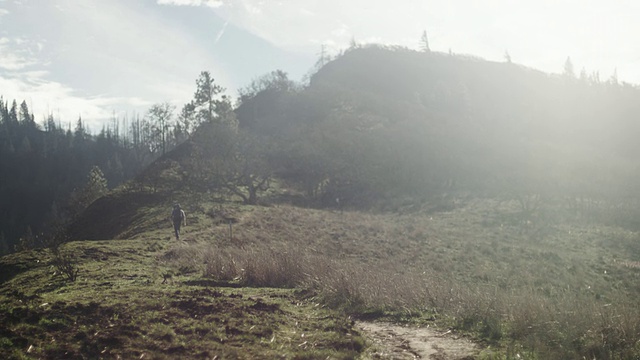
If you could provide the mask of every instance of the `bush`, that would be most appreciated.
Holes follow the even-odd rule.
[[[53,256],[52,264],[53,264],[57,271],[59,273],[64,276],[67,280],[71,281],[75,281],[79,272],[79,269],[75,263],[70,253],[60,251],[59,247],[52,248]]]

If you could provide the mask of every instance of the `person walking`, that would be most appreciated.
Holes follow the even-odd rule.
[[[181,208],[179,204],[175,204],[172,211],[171,215],[171,219],[172,223],[173,223],[176,240],[180,240],[180,230],[182,225],[186,226],[186,218],[185,213]]]

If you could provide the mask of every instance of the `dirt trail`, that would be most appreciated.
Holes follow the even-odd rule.
[[[421,359],[444,360],[472,360],[479,351],[478,347],[469,340],[455,336],[450,333],[443,333],[427,327],[408,327],[381,322],[359,322],[355,325],[374,343],[372,358],[377,359]]]

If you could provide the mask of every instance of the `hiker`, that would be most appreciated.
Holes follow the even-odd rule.
[[[182,225],[186,226],[186,217],[184,212],[181,208],[179,204],[175,204],[173,208],[173,210],[171,214],[171,220],[173,224],[174,228],[175,236],[177,240],[180,240],[180,229]]]

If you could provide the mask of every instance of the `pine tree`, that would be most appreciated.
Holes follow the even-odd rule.
[[[426,30],[424,30],[421,37],[420,42],[420,50],[424,52],[428,52],[432,51],[430,49],[429,42]]]
[[[613,85],[618,85],[619,82],[618,77],[617,68],[616,66],[612,75],[609,80],[609,83]]]
[[[570,57],[567,57],[567,58],[564,65],[564,70],[563,74],[568,77],[573,78],[575,78],[574,66],[572,62]]]
[[[194,105],[197,111],[196,116],[199,123],[213,123],[220,120],[218,115],[219,105],[218,95],[224,92],[224,88],[216,84],[214,79],[208,71],[202,71],[199,78],[196,81],[197,88],[194,97]]]
[[[318,59],[315,64],[314,67],[316,71],[320,69],[327,63],[331,60],[330,54],[329,56],[327,50],[327,49],[325,44],[321,44],[320,52],[318,55]]]
[[[107,181],[101,169],[97,166],[93,166],[88,175],[84,187],[72,194],[70,200],[70,206],[72,217],[79,215],[83,211],[94,201],[107,193],[108,189],[107,185]]]
[[[349,44],[349,49],[351,50],[359,48],[360,46],[355,39],[355,37],[352,37]]]
[[[17,103],[16,100],[13,100],[12,105],[9,111],[8,115],[8,119],[11,124],[15,124],[18,123]]]
[[[87,200],[89,204],[98,198],[106,194],[108,190],[108,186],[107,181],[101,169],[97,166],[93,166],[87,177],[87,182],[85,186],[85,190]]]
[[[178,118],[178,121],[180,125],[180,128],[187,138],[191,136],[196,126],[195,122],[195,105],[193,101],[192,101],[184,105]]]
[[[26,101],[22,101],[19,112],[19,120],[21,124],[26,126],[27,128],[34,129],[37,127],[32,114],[29,114],[29,110]]]
[[[82,149],[84,146],[85,142],[87,138],[87,135],[81,116],[79,116],[76,125],[73,135],[73,141],[74,147]]]
[[[588,76],[585,68],[583,67],[580,72],[580,76],[579,77],[580,80],[585,82],[588,81]]]

